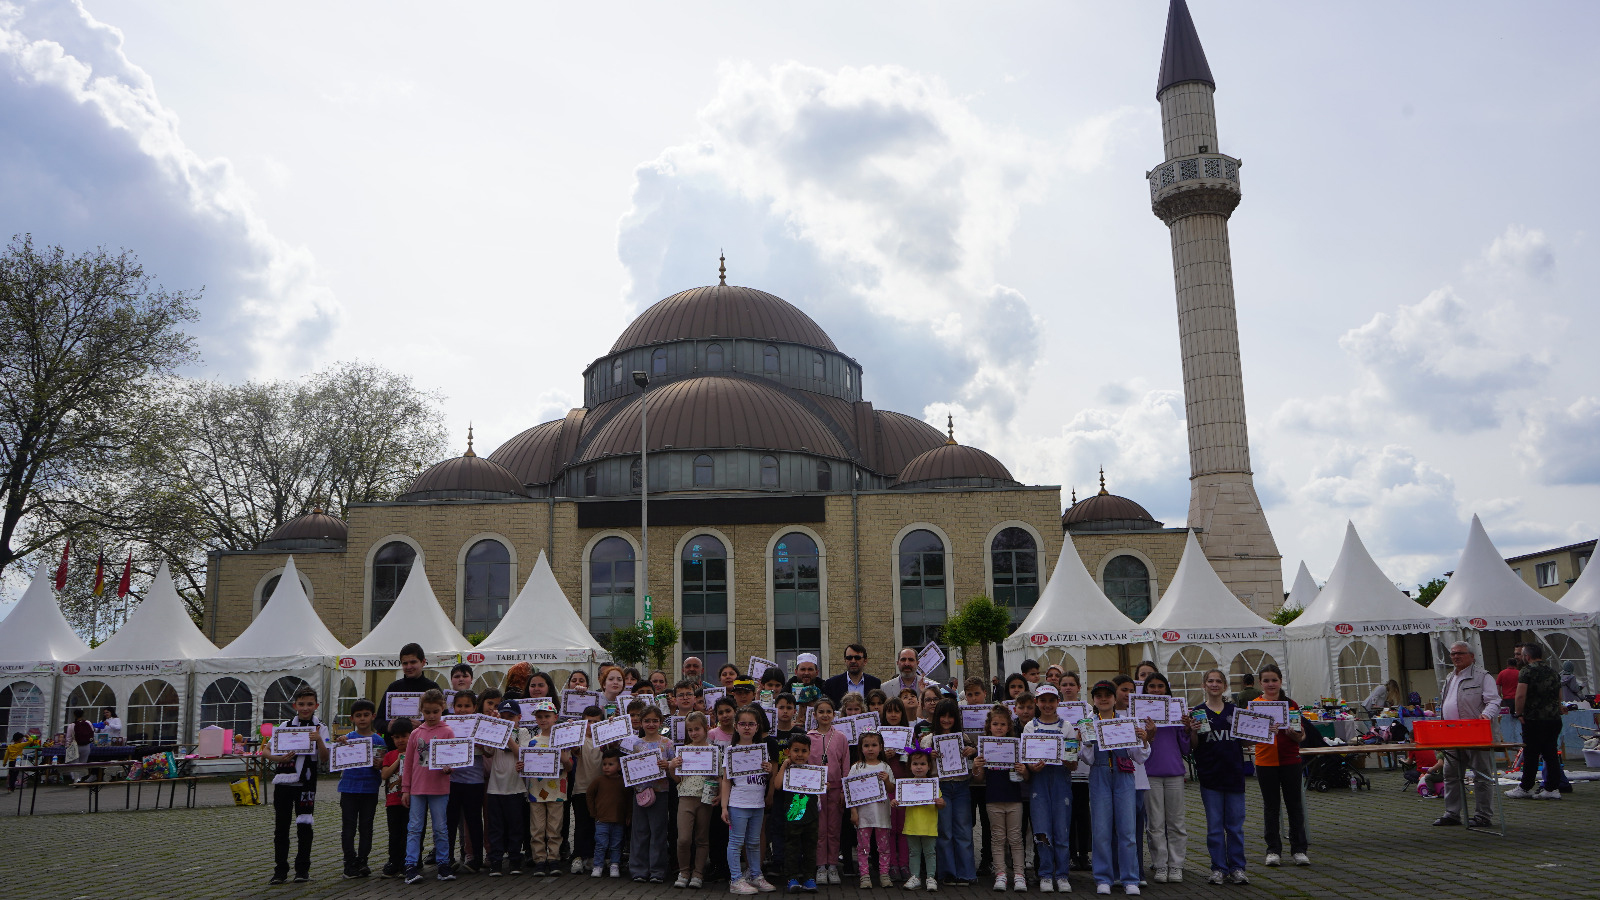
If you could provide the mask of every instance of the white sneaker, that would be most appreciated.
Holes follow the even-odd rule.
[[[1096,894],[1111,895],[1111,886],[1106,883],[1100,883],[1096,885]]]
[[[1027,892],[1027,883],[1026,876],[1022,874],[1016,874],[1013,876],[1012,891],[1019,893]]]
[[[841,884],[841,878],[837,865],[831,865],[827,867],[827,883],[833,885],[837,885]]]
[[[1062,893],[1071,893],[1071,888],[1069,880],[1065,877],[1060,877],[1056,879],[1056,891]]]
[[[672,885],[676,889],[683,889],[687,887],[688,883],[688,878],[686,875],[680,874]]]
[[[595,866],[591,873],[591,878],[597,878],[602,877],[602,866]]]
[[[1039,891],[1045,893],[1050,893],[1054,891],[1053,881],[1051,879],[1041,877],[1039,884]]]
[[[1506,797],[1512,799],[1530,799],[1535,797],[1535,793],[1530,792],[1523,789],[1519,785],[1505,792]]]
[[[621,876],[620,864],[616,863],[612,863],[609,867],[609,877],[614,878],[620,878]]]
[[[815,879],[818,885],[824,885],[828,884],[828,866],[818,866]]]
[[[703,878],[700,876],[692,876],[689,882],[689,889],[700,889],[703,885]]]
[[[1281,860],[1279,854],[1275,853],[1268,853],[1266,856],[1264,861],[1266,866],[1271,867],[1276,867],[1280,865]]]
[[[996,875],[992,888],[995,892],[1004,892],[1007,888],[1007,879],[1005,873],[1001,872]]]
[[[748,879],[749,883],[759,891],[764,893],[777,891],[776,887],[766,880],[763,874],[758,874]]]
[[[1183,880],[1183,872],[1182,868],[1169,868],[1167,871],[1167,879],[1169,883],[1181,883]]]
[[[1128,884],[1124,884],[1124,893],[1128,895],[1136,895],[1140,894],[1140,889],[1138,885]]]
[[[937,892],[939,889],[939,883],[937,877],[930,877],[925,883],[925,889],[929,892]]]
[[[1561,800],[1562,796],[1559,791],[1545,790],[1536,790],[1533,795],[1533,799],[1544,800]]]
[[[912,875],[904,885],[904,889],[910,891],[918,890],[922,888],[922,881],[920,877]]]
[[[1303,852],[1293,854],[1293,860],[1297,866],[1309,866],[1311,863],[1308,854]]]
[[[1221,870],[1213,870],[1208,879],[1208,884],[1219,885],[1224,884],[1226,876]]]
[[[589,862],[586,858],[574,857],[571,866],[571,872],[574,874],[581,874],[585,868],[588,868]]]
[[[1229,875],[1229,883],[1242,885],[1250,883],[1244,870],[1240,869],[1233,872]]]
[[[741,878],[730,882],[729,894],[749,895],[758,893],[757,888],[748,881]]]
[[[1151,877],[1157,883],[1165,883],[1167,879],[1166,869],[1159,868],[1154,870]]]

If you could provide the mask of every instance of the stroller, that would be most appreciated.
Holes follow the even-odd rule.
[[[1355,767],[1347,755],[1318,755],[1310,759],[1305,768],[1307,789],[1323,793],[1333,789],[1346,788],[1371,790],[1371,785],[1361,770]],[[1308,728],[1302,743],[1304,748],[1329,746],[1316,728]]]

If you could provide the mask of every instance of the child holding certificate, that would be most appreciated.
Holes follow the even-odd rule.
[[[388,736],[395,749],[391,749],[382,757],[381,776],[385,793],[385,807],[388,830],[388,859],[382,871],[383,877],[398,877],[404,873],[409,812],[402,801],[400,773],[413,723],[410,718],[400,717],[389,721]]]
[[[1107,728],[1084,732],[1083,758],[1091,767],[1089,783],[1093,833],[1092,864],[1097,893],[1109,893],[1113,882],[1119,880],[1127,894],[1139,893],[1140,869],[1138,847],[1135,764],[1148,758],[1149,749],[1145,729],[1129,720],[1127,730],[1134,731],[1132,747],[1114,746],[1122,736]],[[1112,681],[1100,681],[1091,689],[1093,715],[1100,725],[1117,718],[1117,687]]]
[[[625,786],[621,770],[621,750],[613,744],[602,748],[600,770],[589,783],[586,798],[589,811],[595,826],[592,877],[599,878],[609,868],[610,877],[619,879],[623,833],[630,819],[633,806],[632,791]]]
[[[559,849],[567,797],[566,788],[572,765],[572,756],[564,751],[560,756],[561,763],[560,774],[553,778],[528,778],[526,791],[528,795],[533,873],[554,877],[560,874]],[[558,715],[553,703],[542,704],[534,711],[535,729],[529,736],[527,747],[550,747]]]
[[[781,788],[785,771],[792,765],[806,766],[813,745],[809,735],[796,735],[791,740],[786,753],[768,788],[770,802],[782,817],[780,826],[786,833],[785,844],[788,849],[784,874],[788,876],[787,888],[790,893],[799,891],[816,892],[818,881],[811,877],[816,861],[815,851],[818,846],[818,820],[822,797],[816,795],[786,791]],[[735,893],[750,893],[734,889]]]
[[[727,748],[720,794],[721,818],[728,827],[729,835],[726,845],[726,857],[730,875],[730,893],[749,894],[776,890],[762,875],[761,858],[761,835],[766,805],[769,799],[768,782],[775,767],[772,761],[774,751],[770,741],[759,739],[758,734],[763,716],[759,707],[750,706],[736,713],[734,738]],[[734,757],[742,748],[761,747],[761,768],[757,771],[733,773],[738,764]],[[791,845],[790,854],[797,852]],[[742,756],[752,751],[745,750]]]
[[[1018,891],[1026,891],[1025,850],[1022,840],[1022,792],[1029,773],[1027,766],[1022,764],[1019,749],[1014,762],[1008,766],[985,759],[981,754],[975,761],[975,776],[986,783],[987,807],[986,833],[989,839],[996,874],[992,890],[1003,891],[1007,888],[1005,861],[1008,844],[1011,852],[1012,889]],[[987,714],[985,736],[1014,739],[1016,735],[1010,713],[1003,705],[995,705]]]
[[[288,750],[271,758],[276,763],[273,798],[275,815],[274,838],[275,868],[270,883],[281,884],[287,880],[288,870],[289,830],[291,822],[295,825],[298,844],[295,866],[295,882],[308,882],[311,856],[313,814],[315,805],[317,762],[328,758],[328,728],[314,714],[319,705],[316,690],[303,684],[293,695],[294,715],[279,727],[313,728],[307,750]]]
[[[432,688],[423,693],[419,703],[422,723],[411,731],[401,777],[402,804],[409,808],[406,854],[405,884],[415,884],[423,880],[420,865],[424,825],[431,819],[438,881],[455,880],[449,860],[449,844],[446,823],[450,789],[449,768],[433,769],[428,766],[429,745],[432,741],[454,739],[454,731],[441,721],[446,708],[442,690]]]
[[[968,886],[976,880],[974,852],[969,760],[976,757],[976,749],[971,737],[962,732],[960,705],[952,698],[944,698],[937,703],[931,717],[932,729],[919,737],[920,744],[934,751],[935,768],[940,781],[940,793],[945,802],[938,815],[939,832],[937,844],[940,871],[955,886]],[[940,758],[939,748],[947,745],[946,741],[953,741],[959,747],[960,765],[956,772],[948,768],[949,760]]]
[[[459,835],[462,863],[473,875],[481,870],[483,838],[485,783],[485,772],[482,762],[482,748],[475,745],[473,765],[454,767],[450,773],[450,792],[447,810],[448,835],[453,853]],[[465,688],[457,689],[452,700],[454,715],[475,715],[482,711],[477,696],[470,689],[470,680]],[[466,664],[457,664],[456,669],[462,669]],[[453,670],[452,680],[457,676]]]
[[[661,734],[663,715],[657,706],[649,705],[640,710],[638,741],[632,748],[631,754],[654,749],[663,759],[665,771],[659,779],[645,783],[634,783],[636,801],[631,832],[630,870],[633,882],[664,883],[671,843],[668,835],[669,811],[666,791],[669,785],[667,775],[676,764],[671,739]]]
[[[676,786],[678,799],[677,836],[678,876],[673,887],[698,889],[703,886],[709,852],[710,823],[715,803],[708,795],[708,789],[715,786],[717,779],[713,776],[680,774],[678,765],[668,771]],[[685,720],[685,734],[688,747],[711,747],[708,737],[709,724],[705,714],[690,711]]]
[[[903,827],[905,811],[898,807],[891,807],[891,821],[890,874],[894,880],[903,882],[910,877],[908,861],[909,847]],[[881,725],[895,727],[909,727],[911,723],[904,702],[897,697],[888,699],[881,710]],[[885,744],[885,756],[894,779],[909,777],[903,746],[890,746]]]
[[[858,738],[858,749],[861,759],[850,768],[850,776],[877,775],[886,787],[883,799],[850,808],[851,822],[855,829],[857,862],[861,889],[872,888],[870,858],[870,846],[876,842],[880,874],[878,887],[891,887],[891,875],[889,871],[892,818],[888,795],[893,780],[891,769],[883,755],[883,740],[880,734],[869,731]]]
[[[1186,770],[1185,756],[1190,746],[1188,729],[1181,727],[1156,727],[1150,741],[1150,755],[1145,765],[1150,788],[1146,798],[1148,833],[1152,854],[1153,880],[1157,882],[1181,882],[1187,842],[1185,819],[1184,785]],[[1152,673],[1144,681],[1146,695],[1161,696],[1170,695],[1169,682],[1162,674]]]
[[[1189,733],[1208,826],[1207,841],[1212,871],[1209,880],[1210,884],[1248,884],[1243,841],[1243,828],[1245,813],[1245,787],[1242,746],[1231,731],[1235,706],[1224,697],[1230,683],[1227,674],[1214,668],[1204,675],[1205,701],[1192,709],[1186,723]]]
[[[521,748],[529,743],[529,736],[526,730],[515,726],[520,721],[520,711],[516,702],[508,702],[500,711],[500,717],[513,723],[513,733],[505,749],[485,748],[484,753],[486,776],[486,866],[490,877],[502,877],[506,861],[512,874],[521,874],[524,855],[524,813],[529,805],[528,800],[529,785],[525,784],[519,770]],[[550,716],[554,717],[553,700]]]
[[[939,788],[935,787],[936,800],[933,805],[917,805],[904,808],[904,831],[909,841],[909,876],[904,885],[905,890],[918,890],[924,886],[923,872],[926,871],[926,888],[930,891],[938,891],[937,854],[937,841],[939,830],[939,813],[946,805],[943,797],[938,794]],[[933,751],[920,747],[910,747],[906,752],[909,778],[925,779],[934,777]],[[898,809],[898,801],[891,802]]]
[[[837,862],[840,845],[840,833],[843,817],[842,780],[850,765],[850,750],[848,740],[843,732],[834,727],[835,708],[831,699],[824,694],[816,700],[813,707],[817,728],[811,732],[810,764],[827,768],[827,793],[822,796],[817,828],[818,835],[816,879],[818,883],[840,884]]]
[[[1071,814],[1074,806],[1071,788],[1072,764],[1058,761],[1029,762],[1032,792],[1030,817],[1036,844],[1036,862],[1040,892],[1071,891],[1068,876],[1070,861],[1069,843]],[[1064,738],[1077,738],[1077,727],[1058,716],[1059,690],[1052,685],[1044,684],[1037,687],[1036,698],[1037,713],[1023,730],[1023,739],[1032,734],[1058,735]]]
[[[378,769],[375,765],[348,768],[341,771],[338,787],[341,816],[341,842],[344,859],[344,878],[366,877],[371,874],[368,862],[372,844],[374,818],[379,796],[380,781]],[[381,757],[384,741],[372,728],[376,707],[372,701],[362,698],[352,704],[350,718],[355,730],[338,741],[340,745],[367,743],[373,746],[373,758],[376,763]]]

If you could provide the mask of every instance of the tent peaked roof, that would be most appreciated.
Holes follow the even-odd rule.
[[[472,649],[472,645],[445,614],[429,584],[422,561],[418,560],[412,567],[405,583],[391,608],[378,625],[347,652],[359,655],[395,654],[405,643],[416,642],[427,652],[465,652]]]
[[[1600,577],[1593,574],[1600,566],[1592,565],[1586,565],[1578,579],[1559,602],[1560,605],[1572,611],[1600,616]],[[0,642],[3,642],[3,634],[0,634]]]
[[[1301,561],[1297,575],[1293,583],[1290,593],[1285,602],[1285,607],[1305,609],[1318,597],[1320,591],[1308,569],[1304,561]]]
[[[176,591],[167,562],[163,561],[145,596],[123,626],[102,644],[82,655],[80,659],[88,661],[144,661],[182,659],[190,660],[214,657],[220,651],[196,626],[186,606]]]
[[[1141,625],[1152,630],[1183,629],[1271,628],[1275,627],[1245,606],[1222,581],[1211,566],[1197,540],[1193,530],[1187,533],[1186,547],[1174,576],[1155,609]]]
[[[1144,628],[1121,611],[1107,598],[1088,572],[1069,534],[1065,538],[1060,555],[1049,580],[1030,614],[1006,642],[1007,649],[1021,648],[1030,632],[1058,632],[1082,635],[1095,633],[1137,631],[1142,639]],[[1097,641],[1094,643],[1117,643],[1121,641]]]
[[[0,622],[0,661],[64,661],[82,657],[89,649],[70,627],[61,612],[51,589],[51,566],[42,564],[37,568],[32,581],[8,616]]]
[[[1433,613],[1458,617],[1507,616],[1545,616],[1570,614],[1571,610],[1558,605],[1527,585],[1507,564],[1484,530],[1478,517],[1473,515],[1466,544],[1450,580],[1429,608]]]
[[[269,658],[301,655],[314,656],[335,656],[343,654],[345,649],[320,619],[305,592],[291,555],[269,601],[265,602],[253,621],[240,635],[217,654],[221,658]]]
[[[1445,625],[1448,618],[1421,606],[1403,594],[1380,569],[1362,543],[1352,523],[1348,523],[1341,551],[1327,581],[1315,600],[1289,626],[1290,632],[1303,632],[1314,627],[1365,622],[1412,622]]]
[[[501,621],[477,649],[509,651],[583,649],[598,653],[603,651],[581,620],[557,582],[545,555],[541,549],[529,578]]]

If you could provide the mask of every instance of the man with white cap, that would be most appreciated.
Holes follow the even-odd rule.
[[[1499,712],[1499,691],[1494,677],[1477,664],[1473,649],[1463,641],[1451,645],[1449,653],[1453,668],[1445,682],[1441,706],[1444,719],[1469,719],[1482,718],[1492,722]],[[1432,823],[1437,826],[1453,826],[1462,824],[1464,809],[1464,774],[1461,770],[1464,765],[1473,771],[1475,786],[1475,813],[1468,824],[1475,827],[1489,827],[1493,819],[1492,791],[1494,787],[1494,764],[1489,750],[1440,750],[1445,773],[1443,782],[1445,813]]]
[[[795,674],[788,681],[789,690],[794,693],[800,705],[805,706],[814,701],[820,696],[822,685],[818,680],[820,671],[818,655],[808,652],[797,654],[795,662]]]

